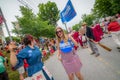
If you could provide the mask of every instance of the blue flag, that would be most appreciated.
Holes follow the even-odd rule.
[[[76,13],[72,4],[70,0],[69,0],[66,5],[64,9],[60,14],[61,20],[63,23],[68,22],[73,19],[76,15]]]

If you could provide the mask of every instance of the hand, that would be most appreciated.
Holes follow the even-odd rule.
[[[94,41],[95,44],[98,44],[99,42]]]
[[[59,55],[58,60],[62,61],[61,57]]]
[[[109,34],[111,34],[110,30],[108,33]]]
[[[70,34],[68,34],[68,38],[70,38],[71,40],[72,35]]]
[[[9,45],[8,50],[9,48],[10,52],[16,52],[13,50],[17,48],[17,46],[15,44],[15,42],[10,42]]]

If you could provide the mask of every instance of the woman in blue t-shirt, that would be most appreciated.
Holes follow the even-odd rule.
[[[12,42],[9,44],[10,56],[10,61],[13,67],[16,69],[22,66],[23,66],[24,60],[25,58],[29,66],[28,67],[27,72],[29,77],[33,76],[34,74],[42,70],[44,75],[45,75],[46,79],[47,80],[54,80],[52,79],[54,78],[50,79],[43,69],[43,63],[41,59],[42,59],[42,55],[39,49],[39,48],[34,45],[35,41],[32,35],[26,35],[23,40],[23,42],[26,47],[24,48],[16,55],[15,52],[14,48],[16,48],[15,44],[16,43]]]
[[[74,73],[76,75],[79,80],[83,80],[83,78],[80,72],[81,67],[82,65],[78,56],[74,50],[74,45],[77,46],[77,42],[70,36],[68,37],[64,32],[62,28],[58,27],[56,29],[57,46],[58,52],[57,58],[58,56],[58,58],[62,63],[64,67],[67,74],[68,74],[69,80],[74,80]]]

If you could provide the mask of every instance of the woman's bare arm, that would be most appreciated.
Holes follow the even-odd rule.
[[[75,46],[78,46],[77,42],[75,41],[71,35],[69,35],[70,40],[71,39]]]
[[[16,46],[14,42],[12,42],[9,44],[10,56],[10,62],[13,67],[16,65],[17,61],[16,53],[13,48],[16,48]]]
[[[56,40],[57,44],[56,42],[57,46],[57,49],[58,53],[57,54],[57,58],[61,61],[60,51],[59,46],[58,40],[57,42]]]

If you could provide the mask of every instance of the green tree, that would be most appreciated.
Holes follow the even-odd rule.
[[[49,38],[53,37],[51,38],[55,37],[54,33],[55,35],[55,27],[51,25],[50,24],[49,26],[47,21],[42,21],[38,19],[37,18],[37,23],[35,28],[34,29],[35,31],[33,35],[37,35],[39,37],[51,37]]]
[[[33,28],[35,24],[36,17],[33,13],[32,10],[23,6],[20,6],[20,10],[22,14],[22,17],[16,17],[21,28],[22,35],[23,34],[30,34],[34,33],[33,29],[34,30]]]
[[[18,23],[19,22],[12,22],[14,29],[11,31],[19,37],[22,36],[21,29]]]
[[[72,29],[77,31],[81,28],[83,21],[78,22],[80,23],[74,25],[73,27],[72,25]]]
[[[75,24],[72,28],[73,30],[78,31],[80,27],[80,25],[79,24]]]
[[[120,0],[111,0],[112,8],[113,14],[120,13]]]
[[[16,37],[12,36],[13,41],[20,42],[22,40],[18,37]],[[9,37],[4,38],[7,40],[5,41],[10,41]]]
[[[44,21],[48,21],[48,24],[50,24],[54,26],[58,25],[57,24],[57,20],[58,21],[60,17],[59,16],[59,12],[60,12],[57,7],[57,5],[53,2],[49,1],[45,4],[41,3],[43,4],[39,4],[38,8],[39,6],[39,13],[38,14],[39,18],[43,20]]]
[[[110,1],[111,0],[96,0],[94,6],[94,13],[98,15],[99,17],[103,16],[104,17],[112,14],[111,11],[112,13],[111,9],[111,5],[112,5]]]
[[[94,20],[95,20],[95,16],[92,14],[87,14],[89,15],[85,14],[83,15],[82,16],[82,22],[86,22],[88,26],[92,25]]]
[[[17,32],[16,33],[20,32],[24,35],[25,34],[30,34],[36,37],[37,38],[41,37],[39,36],[48,37],[53,37],[54,35],[54,28],[56,28],[51,25],[48,25],[48,21],[44,21],[42,20],[38,17],[35,17],[37,16],[33,14],[32,10],[22,6],[21,5],[20,10],[22,14],[22,17],[16,17],[20,26],[21,29],[18,31],[14,29],[13,32]]]
[[[119,8],[120,2],[119,0],[96,0],[95,2],[93,11],[95,15],[98,15],[99,17],[103,17],[115,15],[116,13],[120,12],[120,6]]]

